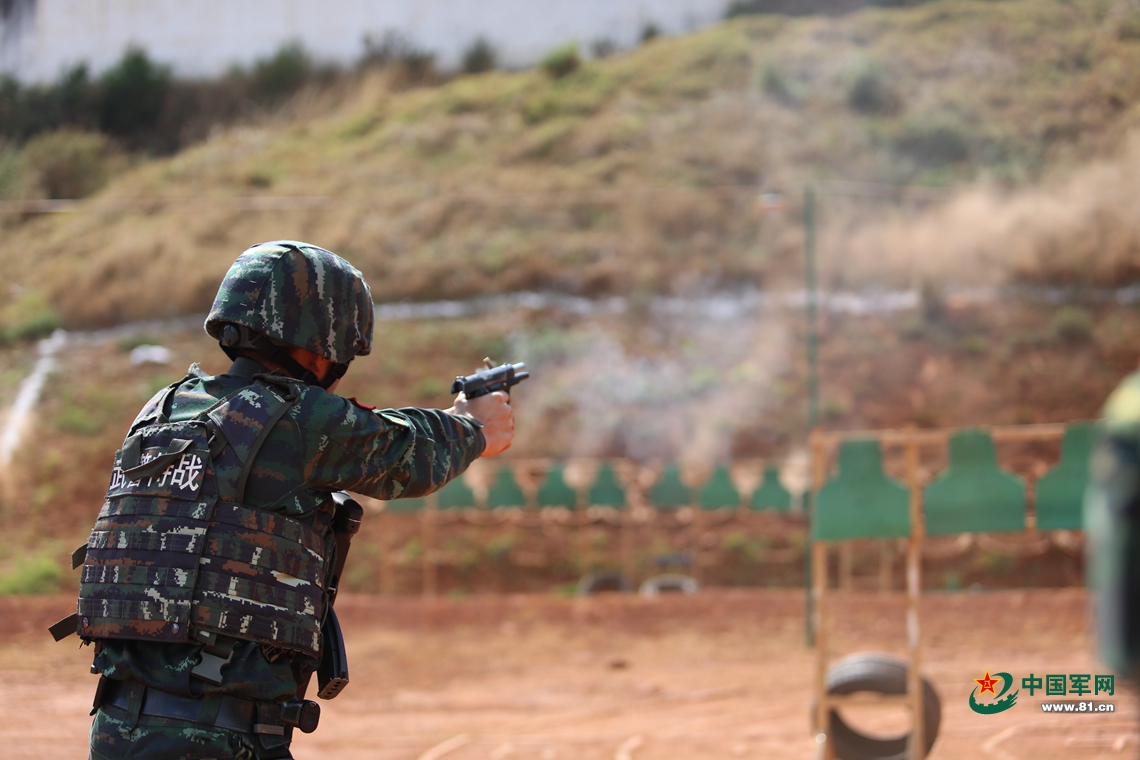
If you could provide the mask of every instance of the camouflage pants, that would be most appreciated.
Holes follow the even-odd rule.
[[[97,712],[90,734],[90,760],[257,760],[258,756],[245,736],[237,732],[219,728],[205,728],[186,721],[141,715],[133,728],[102,709]]]

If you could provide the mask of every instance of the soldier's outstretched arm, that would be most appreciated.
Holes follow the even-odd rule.
[[[485,451],[486,443],[478,421],[472,416],[453,414],[441,409],[404,408],[400,409],[373,409],[332,394],[313,392],[303,399],[294,418],[300,428],[300,443],[306,463],[305,479],[309,487],[351,491],[383,500],[418,497],[436,490],[461,473]]]

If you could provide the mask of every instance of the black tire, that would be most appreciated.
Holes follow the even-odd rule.
[[[827,694],[842,695],[864,691],[892,695],[905,695],[907,688],[907,663],[904,659],[881,653],[857,653],[837,660],[829,667],[826,677]],[[879,737],[862,734],[847,725],[835,709],[830,712],[828,737],[833,743],[835,757],[841,760],[909,760],[907,746],[911,732],[891,737]],[[941,709],[939,697],[929,681],[923,677],[923,727],[925,748],[928,755],[935,742],[940,724]],[[816,728],[814,699],[811,714],[811,725]]]
[[[602,592],[610,592],[629,593],[633,591],[633,587],[619,571],[602,571],[585,575],[578,582],[576,589],[578,595],[584,596]]]

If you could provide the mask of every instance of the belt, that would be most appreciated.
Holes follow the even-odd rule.
[[[261,725],[256,722],[256,705],[255,701],[223,695],[217,695],[207,698],[184,697],[153,688],[149,688],[138,682],[110,680],[106,685],[101,708],[111,707],[126,713],[130,712],[133,699],[137,693],[141,692],[142,704],[138,714],[147,716],[181,720],[193,723],[202,723],[247,734],[263,733],[282,734],[284,729],[280,726]],[[219,704],[216,717],[212,721],[199,719],[206,717],[204,708],[215,701]]]
[[[119,681],[101,677],[95,705],[96,709],[111,708],[124,714],[120,718],[130,716],[137,699],[141,703],[136,715],[173,719],[227,729],[247,734],[262,735],[262,743],[270,742],[270,737],[280,737],[287,743],[291,738],[292,727],[311,734],[319,725],[320,705],[310,700],[294,699],[282,704],[277,704],[215,694],[202,697],[184,697],[146,686],[136,681]]]

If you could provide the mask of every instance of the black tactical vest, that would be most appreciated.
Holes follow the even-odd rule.
[[[212,643],[217,634],[283,647],[316,657],[319,653],[327,574],[334,549],[332,536],[289,517],[242,504],[250,470],[269,432],[296,402],[301,386],[286,382],[270,384],[261,379],[223,398],[201,415],[184,422],[170,422],[166,414],[178,383],[157,394],[138,416],[116,457],[110,487],[86,548],[78,605],[78,634],[85,639],[115,638],[176,642]],[[325,496],[306,492],[306,499],[332,501]]]

